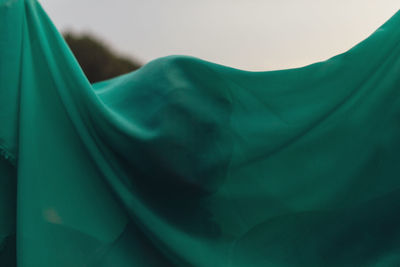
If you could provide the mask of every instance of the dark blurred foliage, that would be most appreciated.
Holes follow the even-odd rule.
[[[140,63],[134,61],[117,55],[106,45],[100,40],[89,34],[83,34],[79,35],[69,32],[64,33],[64,37],[87,77],[91,83],[101,81],[115,77],[119,75],[127,73],[140,68]]]

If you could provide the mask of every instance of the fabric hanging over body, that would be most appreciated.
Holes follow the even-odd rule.
[[[91,85],[61,36],[36,0],[0,0],[0,266],[36,267],[133,266],[392,266],[400,262],[400,39],[400,16],[399,12],[367,39],[346,52],[328,60],[301,68],[266,72],[251,72],[234,69],[186,56],[171,56],[154,60],[135,72]]]

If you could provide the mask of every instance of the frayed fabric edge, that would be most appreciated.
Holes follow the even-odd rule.
[[[14,166],[16,166],[16,157],[11,153],[4,147],[0,145],[0,159],[3,159],[7,161],[13,165]]]

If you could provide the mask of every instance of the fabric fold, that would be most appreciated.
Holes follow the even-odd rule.
[[[388,266],[400,263],[400,237],[397,194],[399,188],[400,114],[400,12],[396,14],[368,38],[346,52],[325,61],[294,69],[260,72],[243,71],[188,56],[169,56],[157,59],[131,73],[95,84],[89,83],[67,45],[36,0],[0,0],[0,265],[24,267],[143,266]]]

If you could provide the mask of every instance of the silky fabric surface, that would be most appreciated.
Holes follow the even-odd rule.
[[[154,60],[133,73],[92,85],[88,81],[62,37],[35,0],[0,0],[0,266],[37,267],[217,266],[399,266],[400,259],[400,12],[367,39],[345,53],[325,61],[301,68],[267,72],[251,72],[239,70],[184,56],[171,56]]]

